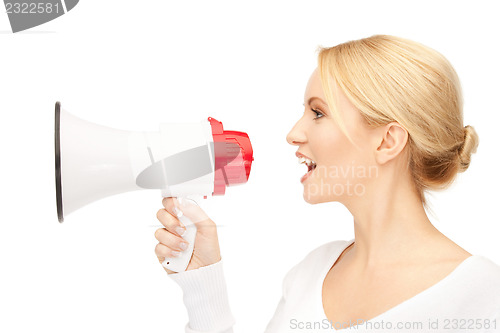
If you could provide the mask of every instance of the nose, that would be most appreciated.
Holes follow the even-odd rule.
[[[286,137],[287,142],[291,145],[298,145],[302,143],[306,142],[306,135],[301,125],[301,121],[299,120],[293,127]]]

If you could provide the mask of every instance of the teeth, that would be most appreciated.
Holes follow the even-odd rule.
[[[299,160],[299,164],[305,163],[308,166],[316,165],[316,162],[313,161],[309,159],[304,157],[300,157]]]

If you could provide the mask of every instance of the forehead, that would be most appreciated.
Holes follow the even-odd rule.
[[[333,103],[335,103],[336,109],[340,117],[345,117],[347,121],[355,123],[362,120],[361,114],[338,86],[334,79],[330,76],[330,85],[333,91],[332,92]],[[325,113],[330,114],[331,112],[327,104],[326,97],[321,82],[319,70],[316,68],[311,75],[307,85],[304,97],[304,102],[307,103],[311,100],[317,101],[319,99]]]
[[[316,68],[311,75],[307,84],[305,92],[304,99],[306,102],[309,98],[314,97],[318,97],[322,99],[323,100],[325,100],[323,89],[321,83],[319,72],[317,68]]]

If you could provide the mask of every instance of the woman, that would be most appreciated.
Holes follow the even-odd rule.
[[[463,126],[461,90],[458,77],[449,62],[439,53],[413,41],[386,35],[378,35],[319,50],[318,66],[312,74],[306,88],[303,115],[287,136],[288,143],[297,146],[297,158],[308,166],[308,173],[302,177],[304,199],[311,204],[336,201],[346,206],[353,215],[355,238],[349,241],[336,241],[320,246],[289,271],[284,280],[282,298],[266,332],[318,331],[353,327],[360,330],[438,331],[474,330],[479,332],[500,331],[500,267],[485,257],[472,255],[437,230],[426,216],[425,191],[445,188],[452,183],[458,173],[466,170],[478,144],[478,137],[472,126]],[[208,218],[199,224],[194,254],[186,272],[169,275],[182,287],[190,320],[186,332],[232,332],[233,319],[228,305],[215,224]],[[158,212],[158,218],[165,227],[154,234],[160,242],[155,249],[160,262],[182,251],[182,227],[175,215],[173,198],[163,200],[165,208]]]

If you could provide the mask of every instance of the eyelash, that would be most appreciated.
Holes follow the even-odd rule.
[[[310,110],[313,111],[315,114],[316,112],[316,117],[312,119],[315,120],[322,118],[324,115],[320,112],[318,110],[312,109]]]

